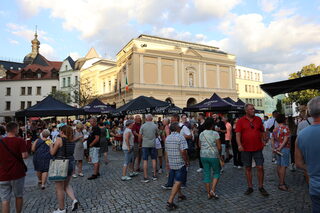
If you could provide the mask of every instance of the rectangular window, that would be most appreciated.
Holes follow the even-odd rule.
[[[25,109],[25,101],[21,101],[20,109],[22,110]]]
[[[42,101],[36,101],[37,104],[41,102]]]
[[[253,85],[252,87],[252,93],[256,92],[255,91],[255,87]]]
[[[103,82],[103,93],[106,93],[106,84],[107,83]]]
[[[245,85],[245,92],[248,92],[248,85]]]
[[[56,92],[56,86],[52,86],[51,92],[54,93]]]
[[[41,87],[37,87],[37,93],[35,94],[40,95],[41,95]]]
[[[75,85],[78,85],[78,76],[75,76]]]
[[[66,80],[67,79],[63,78],[63,82],[62,87],[66,87]]]
[[[26,88],[25,87],[21,87],[21,95],[26,95]]]
[[[11,102],[10,101],[6,101],[6,106],[5,110],[9,110],[7,111],[11,110]]]
[[[31,107],[32,106],[32,102],[30,101],[28,101],[27,104],[27,108]]]
[[[248,87],[248,92],[251,93],[251,85],[248,85],[249,89]]]
[[[67,78],[68,82],[67,83],[69,84],[67,84],[69,88],[71,85],[71,77],[69,77]]]
[[[9,87],[7,88],[6,89],[6,96],[11,96],[11,88]]]
[[[255,100],[256,99],[252,99],[253,106],[254,105],[256,105]]]
[[[239,91],[239,84],[236,84],[236,90]]]
[[[250,103],[247,101],[249,101],[247,97],[245,100],[246,103]]]
[[[28,87],[27,89],[27,93],[28,95],[32,95],[32,87]]]

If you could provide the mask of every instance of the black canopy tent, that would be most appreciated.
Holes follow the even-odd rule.
[[[84,113],[82,109],[73,107],[58,100],[57,100],[50,95],[44,99],[40,102],[24,110],[17,111],[15,114],[16,117],[37,117],[56,116],[64,116],[79,115]]]
[[[149,97],[144,96],[140,96],[130,101],[126,104],[120,107],[111,113],[112,116],[121,116],[125,115],[142,114],[152,113],[153,110],[157,107],[162,107],[169,106],[169,103],[164,101],[159,100]]]
[[[293,79],[270,83],[260,85],[261,89],[265,92],[272,97],[281,94],[308,89],[320,89],[320,73],[316,75],[306,76],[304,77]]]
[[[242,107],[237,105],[229,102],[225,100],[219,96],[215,93],[208,99],[206,99],[199,103],[189,107],[185,108],[184,107],[184,111],[193,112],[209,111],[222,112],[236,111],[240,111],[244,108]]]
[[[100,113],[106,114],[110,113],[115,110],[114,108],[109,105],[105,104],[98,99],[96,98],[89,104],[83,107],[84,112],[87,114],[102,114]]]
[[[178,107],[173,104],[169,104],[171,105],[160,107],[156,107],[153,111],[152,109],[152,114],[166,114],[164,115],[171,114],[180,114],[184,111],[182,109]]]

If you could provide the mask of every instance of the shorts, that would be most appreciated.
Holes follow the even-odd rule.
[[[108,152],[108,145],[110,140],[106,140],[101,142],[100,143],[100,153],[104,153]]]
[[[129,164],[133,162],[133,155],[134,153],[131,149],[130,152],[127,150],[123,150],[124,154],[124,166],[128,166]]]
[[[226,148],[230,148],[231,146],[230,140],[226,140],[225,142]]]
[[[245,167],[252,167],[252,159],[254,159],[256,164],[256,166],[263,166],[264,160],[263,154],[261,149],[260,151],[245,151],[241,153],[241,159]]]
[[[161,148],[159,149],[157,149],[157,156],[159,157],[163,157],[163,149]]]
[[[153,147],[142,147],[142,150],[143,160],[148,160],[148,158],[150,155],[152,160],[156,160],[157,156],[157,149]]]
[[[318,195],[311,195],[310,193],[310,197],[312,202],[312,209],[313,209],[312,213],[320,213],[320,196]]]
[[[92,147],[90,148],[90,152],[91,162],[94,163],[99,163],[99,154],[100,148],[98,147]]]
[[[10,201],[12,191],[16,198],[22,198],[23,196],[24,189],[25,177],[22,177],[22,178],[14,180],[8,181],[0,181],[0,197],[2,201]]]
[[[186,182],[187,172],[186,167],[184,166],[182,167],[181,168],[177,170],[171,169],[170,172],[171,173],[173,174],[174,178],[175,181],[184,183]]]
[[[287,167],[289,166],[290,150],[289,148],[283,148],[281,151],[282,155],[283,154],[282,156],[278,154],[276,154],[277,164],[278,166],[282,166]]]
[[[133,149],[134,157],[135,158],[141,155],[141,149],[139,147],[139,143],[136,143],[135,141]]]

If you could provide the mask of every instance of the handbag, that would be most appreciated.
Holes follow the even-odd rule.
[[[50,160],[49,170],[48,173],[48,177],[50,181],[62,181],[66,180],[68,175],[69,159],[66,158],[66,146],[64,140],[62,140],[64,150],[63,154],[62,159],[54,159]]]
[[[209,147],[213,153],[214,151],[214,149],[208,141],[206,137],[204,135],[204,137],[206,141],[209,146]],[[225,162],[221,159],[221,157],[219,154],[219,158],[220,166],[223,167],[224,167]]]
[[[23,159],[18,157],[18,155],[11,150],[9,148],[2,140],[1,138],[0,141],[0,142],[11,155],[19,161],[17,162],[19,162],[23,165],[25,173],[26,171],[27,173],[28,169]]]

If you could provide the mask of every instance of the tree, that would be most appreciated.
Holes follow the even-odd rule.
[[[88,79],[84,79],[80,84],[79,88],[79,92],[75,92],[75,94],[79,97],[75,98],[75,99],[77,103],[81,106],[85,106],[85,105],[89,104],[89,103],[92,99],[96,98],[95,94],[96,94],[93,88],[92,87],[90,80],[87,78]]]
[[[283,114],[284,112],[282,104],[282,101],[279,99],[277,99],[276,109],[279,113]]]
[[[62,102],[67,104],[72,102],[70,95],[70,94],[64,91],[58,90],[52,92],[49,94],[53,96],[52,97]]]
[[[283,100],[287,103],[294,103],[294,102],[300,105],[306,105],[313,97],[320,96],[320,92],[319,90],[309,89],[307,90],[305,90],[288,93],[288,97],[287,97]],[[318,74],[320,74],[320,66],[316,66],[315,64],[312,64],[305,66],[299,71],[295,73],[293,73],[289,75],[289,79],[294,79],[307,76]]]

